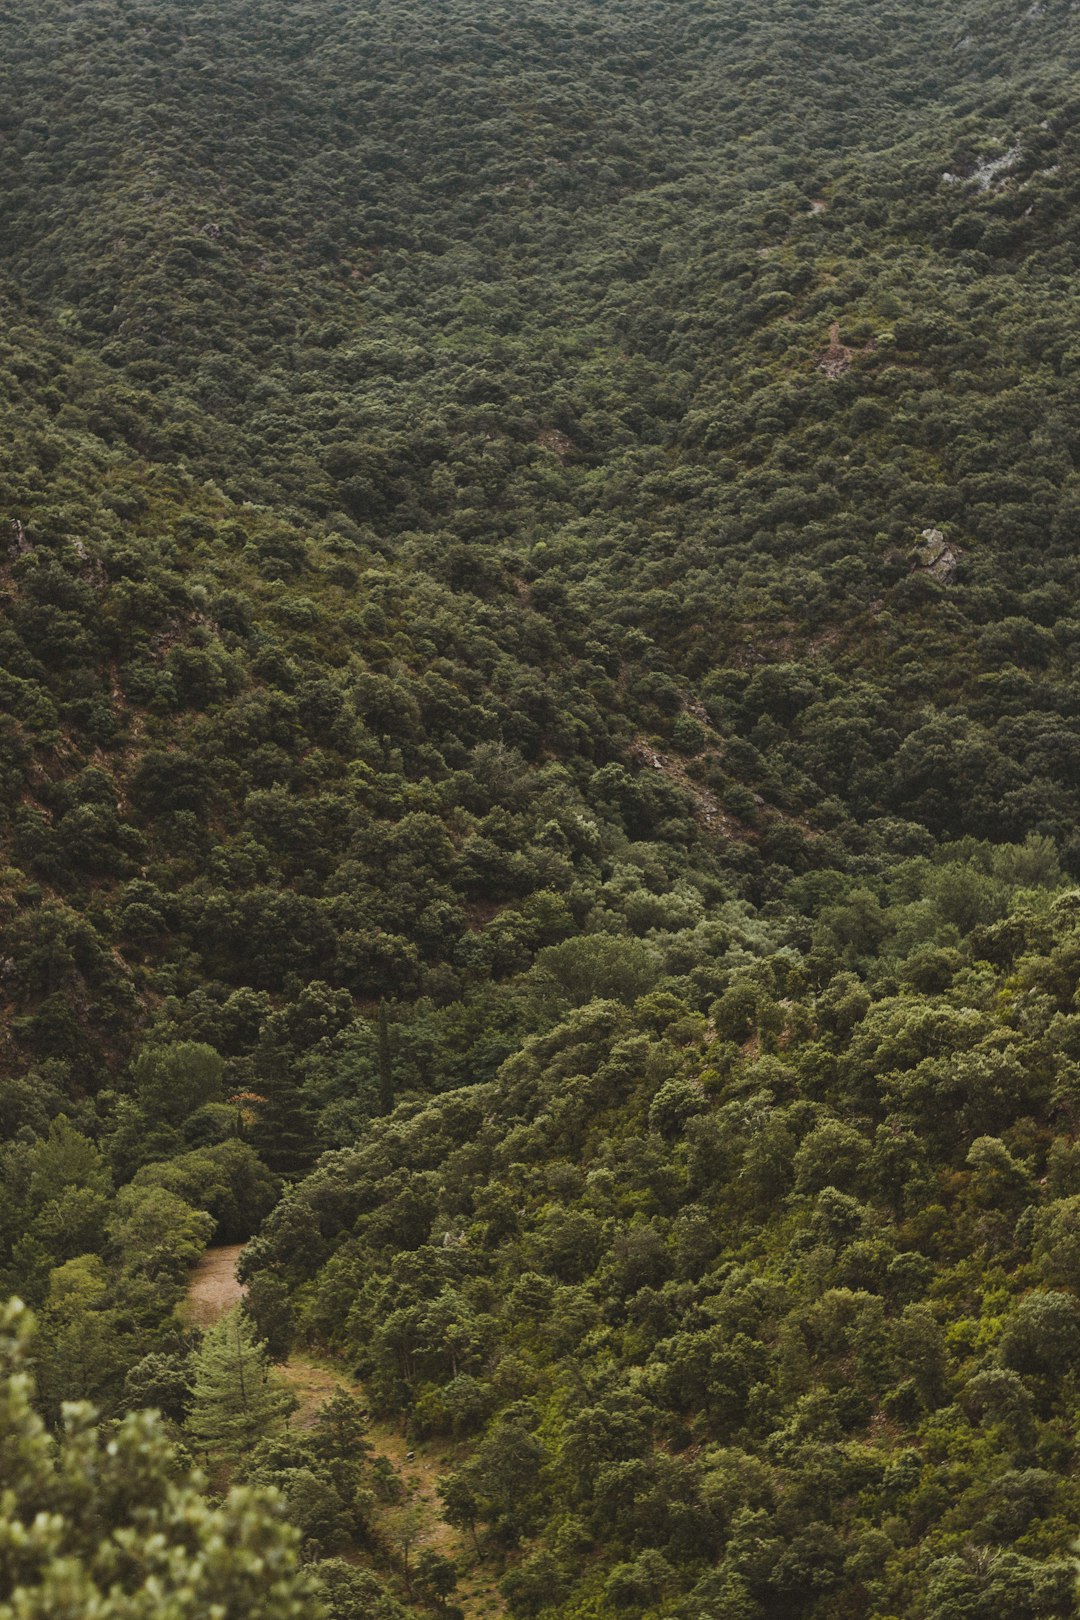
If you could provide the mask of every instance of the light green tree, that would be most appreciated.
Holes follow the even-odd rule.
[[[34,1385],[24,1368],[31,1325],[26,1307],[14,1299],[0,1311],[0,1620],[207,1620],[323,1620],[324,1611],[297,1562],[298,1533],[283,1522],[277,1493],[234,1489],[220,1505],[211,1505],[202,1493],[202,1477],[181,1467],[155,1413],[133,1413],[105,1433],[98,1427],[96,1411],[86,1403],[66,1407],[62,1432],[52,1439],[33,1407]]]

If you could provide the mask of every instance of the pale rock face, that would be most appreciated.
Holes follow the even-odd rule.
[[[1021,157],[1022,151],[1020,145],[1014,145],[1005,152],[995,157],[987,156],[962,173],[944,172],[941,179],[949,184],[967,184],[981,191],[995,190],[995,182],[1009,174]]]
[[[913,567],[928,572],[943,583],[950,582],[956,571],[963,556],[962,548],[946,539],[941,530],[927,527],[921,534],[912,551]]]

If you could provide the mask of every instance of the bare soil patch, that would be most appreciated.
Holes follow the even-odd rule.
[[[235,1244],[208,1248],[195,1267],[189,1281],[187,1297],[181,1312],[189,1325],[205,1330],[211,1327],[241,1300],[246,1290],[236,1276],[237,1263],[244,1244]]]
[[[368,1425],[365,1436],[375,1455],[386,1458],[399,1476],[409,1502],[420,1509],[421,1526],[413,1554],[427,1547],[454,1561],[459,1573],[459,1585],[451,1601],[463,1610],[468,1620],[499,1620],[506,1610],[497,1586],[497,1571],[490,1561],[478,1559],[470,1537],[445,1521],[437,1489],[438,1480],[462,1460],[463,1448],[436,1442],[412,1442],[395,1426],[373,1418]],[[366,1405],[364,1387],[330,1361],[296,1353],[276,1369],[291,1387],[298,1404],[289,1421],[292,1428],[311,1429],[322,1406],[341,1388]],[[393,1507],[377,1509],[374,1525],[393,1553]]]

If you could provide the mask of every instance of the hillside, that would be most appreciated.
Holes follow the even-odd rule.
[[[531,0],[519,7],[399,0],[47,0],[0,14],[0,780],[0,1290],[33,1306],[40,1411],[89,1397],[106,1422],[153,1403],[186,1444],[204,1339],[175,1310],[205,1245],[246,1243],[247,1314],[275,1356],[333,1353],[368,1401],[311,1436],[204,1456],[215,1490],[234,1476],[281,1487],[334,1620],[448,1612],[450,1574],[409,1567],[409,1509],[360,1444],[365,1420],[452,1459],[443,1507],[509,1613],[575,1620],[942,1620],[1073,1615],[1080,1302],[1076,964],[1080,865],[1080,293],[1080,36],[1070,0],[857,5],[848,0]]]

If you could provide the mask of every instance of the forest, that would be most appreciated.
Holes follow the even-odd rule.
[[[1066,1620],[1080,1614],[1080,39],[1073,0],[521,0],[12,0],[0,18],[0,1620]],[[189,1279],[205,1255],[239,1248],[243,1301],[212,1322],[192,1316]]]

